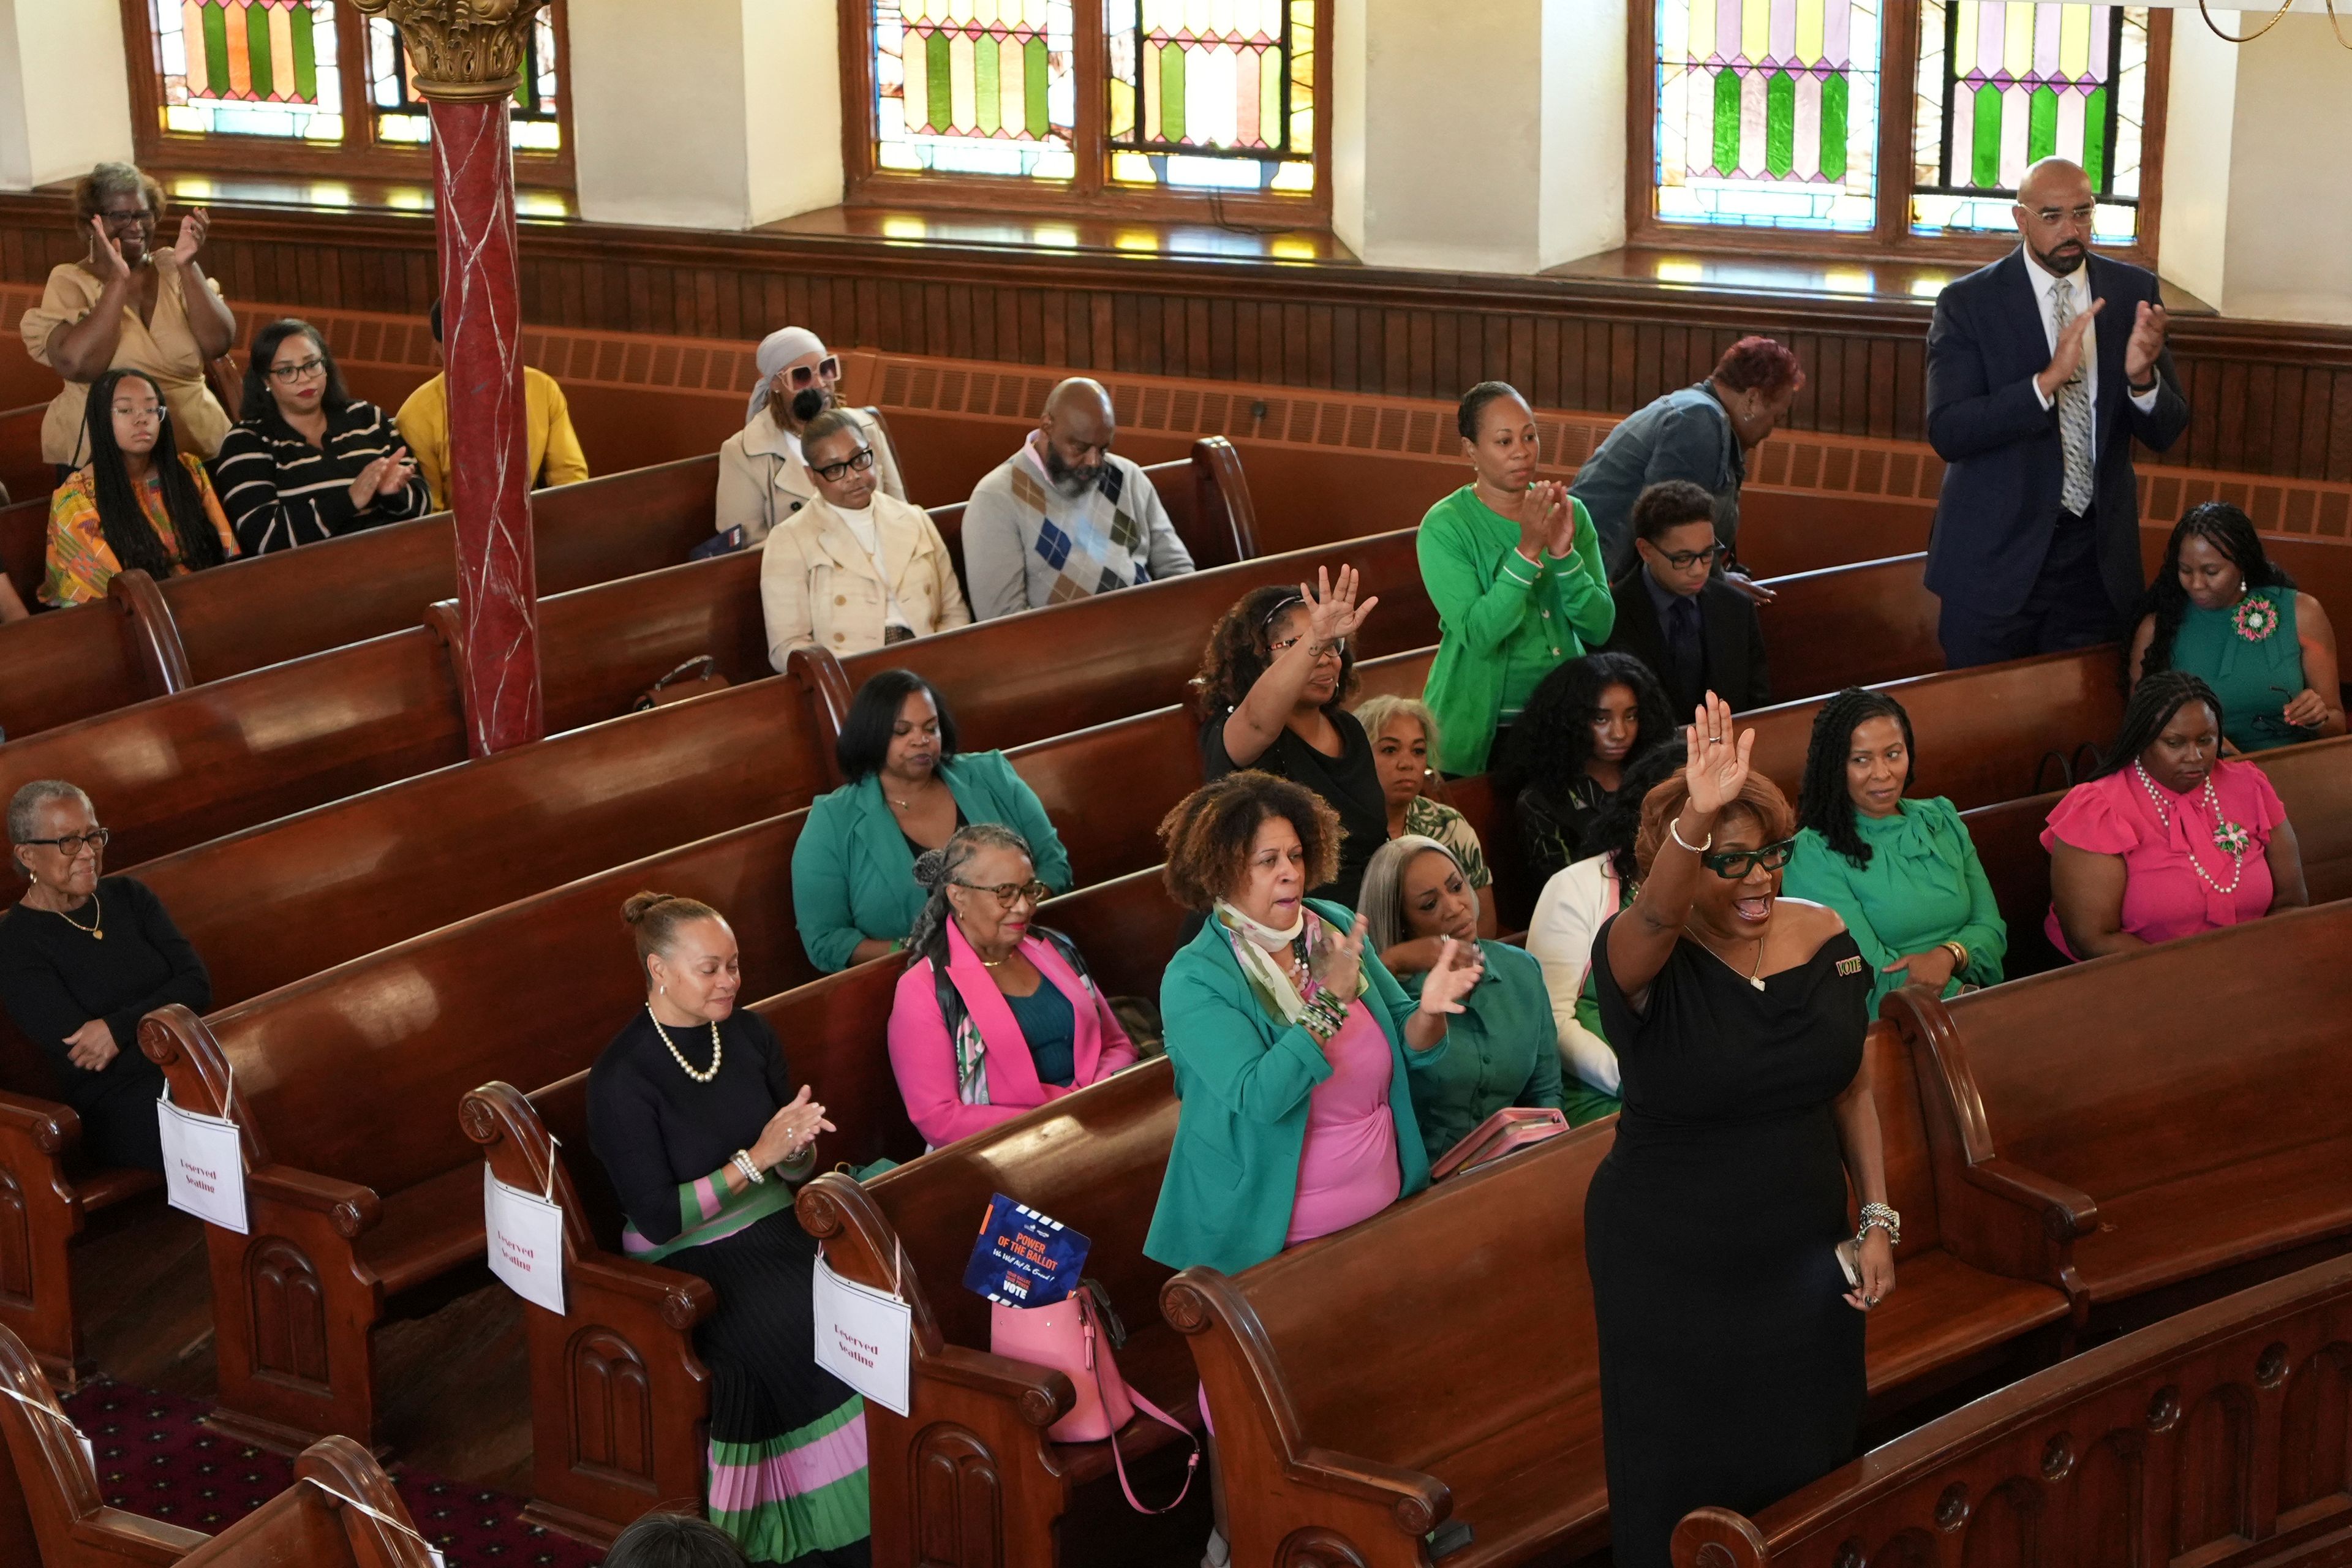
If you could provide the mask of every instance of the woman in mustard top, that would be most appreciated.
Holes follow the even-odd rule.
[[[2165,669],[2179,669],[2202,679],[2222,703],[2230,720],[2225,738],[2237,752],[2248,752],[2347,732],[2347,719],[2340,690],[2336,637],[2325,609],[2315,595],[2297,591],[2288,574],[2268,559],[2251,517],[2229,502],[2210,501],[2189,509],[2171,533],[2164,561],[2150,584],[2132,647],[2132,679]]]
[[[114,575],[134,567],[158,578],[219,564],[238,552],[235,539],[202,465],[179,450],[162,388],[144,372],[117,369],[100,376],[89,391],[84,444],[90,459],[53,493],[47,534],[46,575],[41,598],[62,607],[103,598]]]
[[[1489,381],[1470,388],[1460,402],[1456,425],[1475,480],[1442,500],[1425,514],[1416,544],[1420,566],[1441,620],[1441,642],[1423,696],[1437,717],[1444,746],[1437,763],[1444,773],[1457,775],[1484,772],[1499,739],[1546,674],[1609,637],[1615,616],[1595,530],[1582,505],[1559,483],[1535,480],[1540,439],[1527,400],[1505,383]]]
[[[1869,1005],[1900,986],[1919,984],[1940,996],[2001,982],[2008,944],[2006,926],[1968,830],[1948,798],[1905,799],[1914,765],[1912,729],[1906,710],[1891,697],[1851,687],[1825,702],[1814,724],[1799,805],[1800,827],[1783,880],[1783,895],[1826,905],[1841,916],[1874,976]]]

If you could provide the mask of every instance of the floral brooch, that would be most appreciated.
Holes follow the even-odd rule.
[[[2267,596],[2249,595],[2241,600],[2232,614],[2232,623],[2238,636],[2250,642],[2259,643],[2267,639],[2280,624],[2281,616],[2277,607]]]
[[[2216,847],[2226,854],[2242,855],[2252,847],[2252,837],[2246,826],[2223,817],[2214,828],[2212,835]]]

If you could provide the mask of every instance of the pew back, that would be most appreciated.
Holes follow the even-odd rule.
[[[552,734],[623,714],[635,697],[688,660],[708,656],[726,680],[738,685],[771,675],[759,580],[763,555],[755,550],[670,566],[548,597],[540,604],[542,692],[548,730]]]
[[[0,666],[7,674],[0,683],[0,731],[10,742],[68,724],[94,712],[128,705],[159,693],[162,689],[136,651],[124,605],[111,599],[38,614],[0,627]]]
[[[20,492],[9,486],[10,503],[0,507],[0,568],[28,608],[35,604],[46,574],[46,542],[50,495],[46,482],[37,491]]]
[[[1202,781],[1197,721],[1190,708],[1170,707],[1024,747],[1012,753],[1011,761],[1039,797],[1069,856],[1076,889],[1132,872],[1160,858],[1157,829],[1161,817]]]
[[[1758,607],[1772,689],[1784,700],[1827,695],[1849,685],[1875,686],[1942,669],[1944,662],[1937,630],[1941,602],[1924,587],[1925,552],[1818,570],[1768,581],[1777,598]]]

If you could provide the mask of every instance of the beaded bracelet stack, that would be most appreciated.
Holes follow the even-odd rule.
[[[1900,1245],[1900,1214],[1889,1205],[1875,1203],[1864,1205],[1860,1212],[1860,1221],[1855,1238],[1858,1243],[1865,1239],[1873,1228],[1885,1230],[1891,1245]]]
[[[731,1158],[731,1163],[751,1184],[763,1184],[766,1178],[764,1173],[751,1158],[748,1151],[739,1150]]]
[[[1344,1026],[1349,1004],[1331,989],[1317,984],[1310,987],[1299,1022],[1319,1043],[1327,1043]]]

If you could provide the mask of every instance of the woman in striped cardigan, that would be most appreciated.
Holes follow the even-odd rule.
[[[432,510],[430,487],[417,473],[390,415],[372,403],[349,395],[331,352],[315,328],[289,318],[272,322],[256,335],[248,359],[239,422],[224,439],[212,467],[213,480],[245,554],[257,554],[291,548],[425,514]]]

